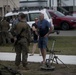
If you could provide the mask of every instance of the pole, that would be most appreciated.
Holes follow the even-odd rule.
[[[75,10],[75,0],[73,0],[73,13]]]
[[[7,8],[6,13],[8,13],[8,0],[7,1]]]
[[[2,18],[4,15],[4,0],[2,0],[3,5],[2,8]]]
[[[54,11],[54,0],[52,0],[52,7]]]

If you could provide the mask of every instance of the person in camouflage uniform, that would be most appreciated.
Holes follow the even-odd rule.
[[[1,18],[0,20],[0,46],[2,44],[2,40],[1,31]]]
[[[22,53],[22,65],[23,65],[23,68],[27,69],[27,57],[28,57],[28,51],[29,51],[29,43],[30,43],[30,28],[29,25],[27,24],[27,22],[26,22],[26,15],[22,13],[22,14],[20,14],[20,22],[19,23],[17,23],[17,25],[14,26],[14,28],[12,30],[15,33],[16,36],[18,36],[20,34],[20,38],[17,43],[15,44],[16,59],[15,59],[15,64],[18,69],[21,61],[21,53]],[[24,30],[23,32],[21,32],[23,28]],[[16,37],[15,40],[16,40]],[[21,34],[20,33],[21,33]]]
[[[9,36],[9,32],[8,32],[10,28],[10,26],[8,22],[7,23],[5,16],[1,22],[1,26],[0,24],[1,29],[2,41],[2,42],[4,46],[7,42],[10,43],[11,42]]]

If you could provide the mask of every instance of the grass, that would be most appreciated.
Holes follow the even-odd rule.
[[[51,45],[52,47],[52,42],[54,42],[50,39],[56,39],[54,50],[61,51],[61,52],[57,54],[61,54],[65,55],[63,54],[68,55],[76,55],[76,37],[68,37],[62,36],[64,37],[52,37],[48,39],[50,40],[48,44],[48,48],[50,48]]]
[[[40,68],[41,64],[40,63],[28,62],[28,67],[31,69],[27,71],[23,70],[22,69],[22,63],[20,66],[20,72],[24,75],[76,75],[76,65],[66,65],[70,68],[64,67],[63,63],[62,65],[60,64],[52,64],[55,66],[55,70],[53,71],[49,71],[41,70]],[[51,39],[56,39],[54,50],[58,51],[62,51],[59,53],[59,52],[55,54],[61,54],[66,55],[64,54],[69,55],[76,55],[76,37],[71,37],[73,36],[69,37],[65,37],[57,36],[58,37],[54,36],[56,37],[52,36],[50,38],[49,36],[48,47],[50,50],[52,45],[53,40]],[[12,51],[13,46],[11,45],[8,45],[4,46],[0,46],[0,52],[16,52],[14,50]],[[14,62],[8,61],[0,61],[0,64],[1,64],[7,65],[9,67],[13,68],[15,71],[15,66]],[[29,48],[30,48],[30,51],[28,52],[31,52],[32,46],[33,45],[32,42]],[[5,74],[2,75],[10,75],[10,74],[4,71]],[[36,53],[38,53],[39,52],[37,47]],[[0,66],[0,70],[1,69],[1,65]]]
[[[56,39],[54,50],[58,51],[62,51],[61,52],[57,52],[57,54],[66,55],[76,55],[76,37],[74,36],[67,37],[69,36],[65,37],[67,36],[52,36],[50,37],[49,38],[48,44],[48,48],[50,51],[52,44],[53,40],[51,39]],[[12,51],[13,45],[7,45],[5,46],[0,46],[0,52],[15,52],[14,49]],[[32,42],[29,48],[29,54],[31,52],[32,48],[32,44],[33,46]],[[36,51],[35,52],[35,53],[39,53],[38,47]]]
[[[29,62],[28,67],[31,69],[27,71],[23,70],[22,71],[22,67],[21,69],[22,65],[20,65],[20,72],[24,75],[76,75],[76,65],[66,65],[70,68],[64,67],[64,65],[61,65],[57,64],[59,65],[55,64],[54,63],[55,69],[54,71],[49,71],[41,70],[40,68],[41,64],[39,63],[34,63],[30,62],[32,63]],[[6,61],[0,61],[0,63],[8,66],[9,67],[13,67],[11,68],[15,70],[15,67],[14,62]],[[0,66],[1,68],[1,64]]]

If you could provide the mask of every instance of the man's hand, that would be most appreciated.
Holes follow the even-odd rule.
[[[48,32],[44,37],[48,37],[49,36]]]
[[[14,41],[18,40],[16,39],[18,38],[14,37]]]
[[[12,44],[13,43],[18,39],[16,37],[12,37],[11,40]]]

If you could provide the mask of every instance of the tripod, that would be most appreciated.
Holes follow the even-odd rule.
[[[51,50],[48,52],[50,52],[49,57],[50,58],[46,59],[46,63],[47,67],[48,67],[52,66],[53,62],[57,62],[55,63],[58,64],[58,60],[66,67],[68,66],[62,62],[64,61],[62,61],[58,58],[59,57],[55,55],[55,52],[61,52],[59,51],[54,51],[54,47],[56,40],[54,38]],[[51,65],[50,66],[50,64],[51,64]]]

